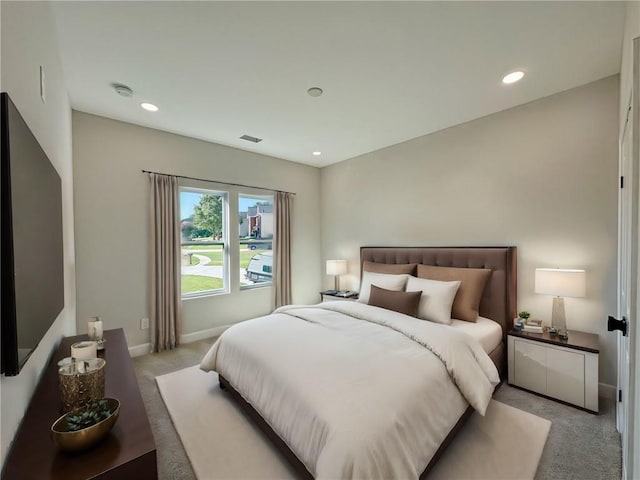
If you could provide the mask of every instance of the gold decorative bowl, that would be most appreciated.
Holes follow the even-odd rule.
[[[59,449],[70,452],[75,452],[84,450],[90,448],[104,438],[112,428],[116,422],[119,415],[120,407],[120,403],[117,399],[109,398],[105,398],[109,409],[112,413],[106,418],[98,423],[83,429],[75,431],[69,431],[67,421],[68,417],[83,411],[84,407],[73,410],[65,414],[55,421],[51,428],[52,439]]]

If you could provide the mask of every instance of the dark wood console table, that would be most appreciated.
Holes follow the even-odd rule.
[[[137,479],[157,479],[156,446],[131,361],[123,329],[105,330],[106,349],[98,355],[106,360],[105,383],[105,395],[120,400],[121,408],[119,419],[107,438],[90,450],[77,454],[69,454],[57,451],[50,437],[50,427],[61,414],[60,410],[61,404],[58,384],[57,361],[70,355],[70,345],[75,342],[88,339],[86,335],[64,338],[43,374],[17,433],[3,469],[2,480],[28,479],[81,480],[90,479]]]

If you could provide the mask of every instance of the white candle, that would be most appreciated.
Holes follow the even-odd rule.
[[[97,357],[97,342],[93,341],[86,341],[82,342],[78,342],[71,345],[71,355],[74,359],[79,360],[89,360]]]
[[[95,339],[100,342],[103,338],[103,325],[101,320],[97,320],[95,323]]]
[[[103,338],[103,325],[101,320],[99,316],[97,317],[93,317],[88,323],[88,335],[90,340],[94,340],[100,342]]]

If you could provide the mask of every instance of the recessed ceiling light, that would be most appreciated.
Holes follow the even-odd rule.
[[[159,110],[159,109],[156,105],[149,103],[141,103],[140,106],[144,109],[151,112],[155,112]]]
[[[323,94],[323,90],[321,88],[317,87],[312,87],[307,90],[308,95],[312,96],[313,97],[318,97],[322,95]]]
[[[319,156],[323,153],[320,151],[314,151],[313,150],[312,155],[317,156]]]
[[[525,74],[521,71],[515,71],[508,74],[503,77],[502,82],[505,84],[511,84],[517,82],[523,78]]]

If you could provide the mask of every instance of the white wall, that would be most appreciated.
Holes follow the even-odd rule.
[[[73,111],[74,176],[76,209],[77,301],[78,332],[86,332],[88,316],[100,314],[107,328],[123,327],[130,346],[149,343],[148,330],[140,330],[140,318],[149,316],[148,274],[149,214],[149,179],[141,169],[194,177],[259,186],[296,192],[293,203],[292,261],[293,299],[294,303],[318,303],[321,279],[320,258],[320,172],[316,168],[88,114]],[[270,287],[240,291],[232,280],[232,293],[187,300],[183,302],[183,333],[187,334],[226,325],[272,311],[272,291]],[[232,213],[231,225],[237,225],[237,205],[229,205]],[[243,188],[244,193],[262,193]],[[221,189],[238,190],[220,185]]]
[[[360,246],[424,245],[514,245],[518,247],[518,307],[548,322],[551,311],[551,298],[534,294],[534,268],[539,267],[583,267],[587,272],[587,298],[566,300],[568,328],[599,333],[602,352],[600,363],[600,381],[613,386],[616,382],[616,337],[606,332],[606,315],[615,312],[617,229],[617,149],[619,97],[618,75],[521,106],[377,151],[322,169],[321,174],[323,232],[323,258],[344,258],[349,260],[349,274],[344,277],[342,285],[354,289],[358,287],[358,259]],[[325,287],[330,286],[332,280],[326,276]]]
[[[3,464],[9,447],[42,371],[51,353],[62,337],[75,334],[75,280],[73,214],[72,148],[71,141],[71,112],[60,63],[54,24],[49,5],[45,2],[4,2],[0,3],[1,17],[1,89],[8,93],[57,170],[62,180],[63,206],[63,224],[65,279],[65,307],[27,362],[17,377],[1,377],[1,458]],[[41,102],[39,92],[39,65],[44,67],[46,75],[46,103]]]

